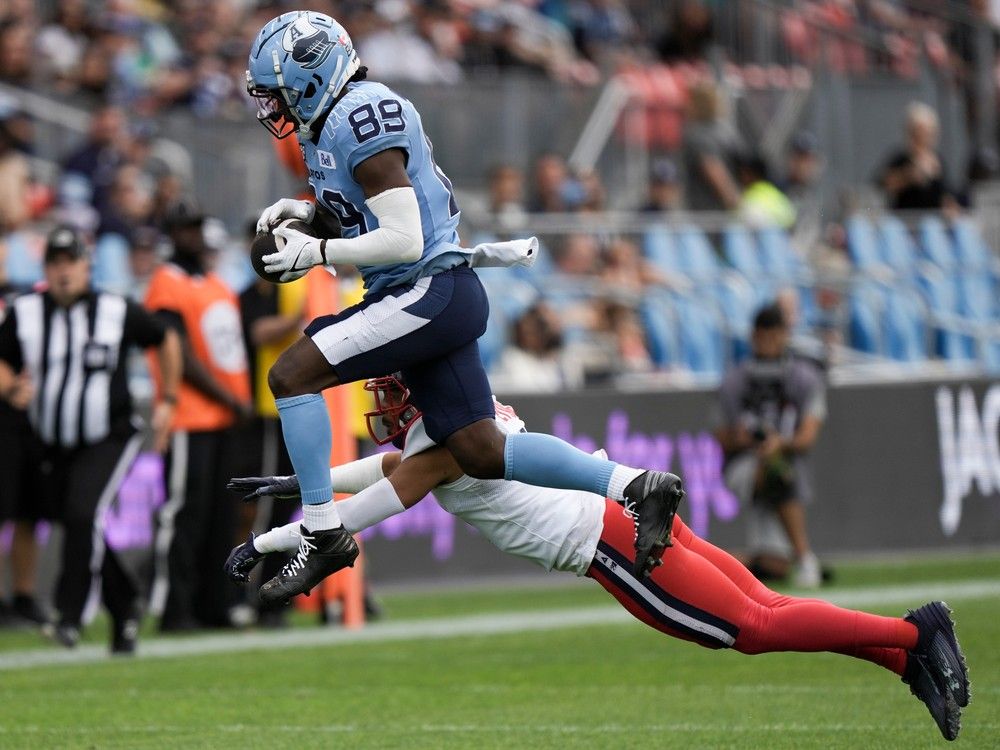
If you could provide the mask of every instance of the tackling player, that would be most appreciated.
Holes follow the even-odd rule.
[[[459,213],[449,180],[434,162],[431,143],[412,104],[382,84],[368,81],[346,29],[326,14],[297,10],[274,18],[261,29],[250,50],[246,90],[259,102],[258,120],[277,138],[296,135],[317,201],[341,217],[342,238],[321,240],[285,227],[273,231],[286,242],[281,250],[264,258],[267,272],[282,273],[282,281],[299,278],[315,265],[353,264],[360,269],[367,291],[361,304],[312,321],[301,338],[281,355],[268,374],[268,383],[276,399],[287,449],[301,482],[304,522],[315,542],[301,558],[300,576],[283,575],[282,587],[306,590],[333,571],[352,564],[359,550],[341,523],[328,474],[331,434],[322,389],[401,370],[423,415],[426,433],[448,450],[465,473],[478,478],[505,478],[543,486],[585,490],[613,498],[635,510],[636,576],[646,576],[670,542],[671,521],[681,494],[679,478],[666,473],[634,469],[586,454],[550,435],[503,433],[496,425],[491,391],[476,344],[486,327],[489,303],[457,235]],[[311,221],[316,204],[284,198],[262,212],[257,229],[265,232],[286,217]],[[525,259],[537,253],[536,239],[519,243]]]
[[[969,680],[947,607],[938,601],[924,606],[899,619],[840,608],[825,601],[784,596],[768,589],[731,555],[694,535],[676,515],[673,520],[673,546],[663,554],[664,566],[656,568],[648,579],[632,575],[631,524],[619,505],[595,494],[533,487],[514,482],[484,481],[465,476],[450,454],[432,442],[419,411],[410,403],[405,387],[392,377],[367,382],[366,388],[376,393],[378,408],[367,415],[373,439],[384,444],[392,440],[403,452],[379,454],[330,470],[330,479],[338,491],[359,493],[338,503],[343,521],[351,532],[360,531],[415,504],[431,490],[443,508],[473,525],[501,550],[532,560],[546,568],[593,577],[637,618],[662,632],[710,648],[734,648],[745,655],[784,651],[829,651],[868,660],[901,676],[913,693],[926,704],[943,735],[950,740],[958,735],[961,708],[969,703]],[[226,564],[227,574],[243,583],[254,566],[270,552],[300,550],[287,566],[295,570],[314,542],[311,535],[294,523],[251,538],[233,550]],[[295,476],[233,479],[229,488],[250,491],[247,500],[264,495],[297,496]],[[497,428],[509,435],[521,434],[525,426],[510,407],[496,404]],[[287,591],[268,583],[259,590],[263,602],[286,599]]]

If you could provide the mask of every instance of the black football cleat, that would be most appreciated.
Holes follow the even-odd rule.
[[[950,610],[944,602],[931,602],[915,610],[909,611],[904,619],[914,624],[919,631],[918,642],[914,652],[923,658],[942,692],[948,691],[954,698],[959,707],[965,708],[969,703],[971,696],[970,683],[966,661],[956,636]]]
[[[73,625],[65,623],[53,624],[55,623],[48,623],[42,626],[42,634],[68,649],[73,649],[78,645],[80,638],[80,633],[79,628]]]
[[[635,542],[636,555],[632,573],[639,579],[647,577],[657,565],[662,564],[661,557],[667,547],[672,546],[671,533],[673,522],[679,503],[684,496],[680,478],[667,472],[647,471],[628,484],[624,491],[625,509],[634,519],[636,537]]]
[[[944,738],[949,741],[955,740],[960,730],[960,709],[953,695],[946,690],[942,692],[924,657],[913,652],[909,652],[902,681],[910,687],[910,692],[925,704]]]
[[[359,554],[359,549],[354,539],[343,526],[330,530],[322,530],[310,533],[304,526],[300,526],[300,541],[298,552],[282,569],[279,574],[261,586],[259,596],[261,603],[266,606],[285,603],[298,594],[307,594],[316,585],[328,576],[346,567],[352,567]]]
[[[249,575],[253,569],[267,554],[258,551],[253,545],[254,536],[251,532],[246,542],[235,547],[230,553],[224,565],[225,571],[229,578],[236,583],[246,583],[249,579]]]

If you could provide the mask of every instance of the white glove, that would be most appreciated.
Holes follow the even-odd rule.
[[[323,248],[326,241],[308,235],[286,226],[279,226],[272,231],[273,235],[284,243],[277,252],[262,257],[267,273],[276,273],[283,272],[280,281],[285,282],[300,278],[312,267],[325,264]]]
[[[309,201],[284,198],[279,200],[264,210],[259,218],[256,227],[258,233],[265,232],[282,220],[290,218],[308,222],[312,222],[315,212],[315,204]]]

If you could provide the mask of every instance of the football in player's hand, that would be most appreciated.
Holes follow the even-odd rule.
[[[263,257],[277,252],[284,247],[284,240],[273,235],[273,229],[279,227],[289,227],[310,236],[325,239],[335,239],[341,236],[341,228],[338,216],[319,205],[312,222],[308,223],[295,219],[285,219],[269,231],[257,233],[253,241],[250,253],[252,266],[259,277],[273,283],[281,283],[280,278],[283,272],[271,273],[266,272]]]
[[[317,236],[310,224],[296,219],[285,219],[270,231],[257,233],[252,244],[250,254],[252,266],[259,277],[274,284],[283,283],[280,278],[284,272],[270,273],[266,271],[263,257],[275,253],[284,248],[285,240],[273,234],[273,229],[279,227],[288,227],[313,237]]]

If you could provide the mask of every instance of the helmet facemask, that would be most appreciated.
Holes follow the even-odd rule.
[[[300,126],[284,89],[276,90],[258,86],[254,84],[249,71],[247,71],[247,93],[253,98],[257,105],[256,119],[277,139],[283,139],[294,133]]]
[[[402,382],[393,376],[389,376],[367,380],[363,388],[373,394],[375,402],[375,409],[365,414],[368,430],[373,441],[379,445],[389,444],[404,436],[415,421],[421,416],[421,412],[410,402],[410,392]]]

